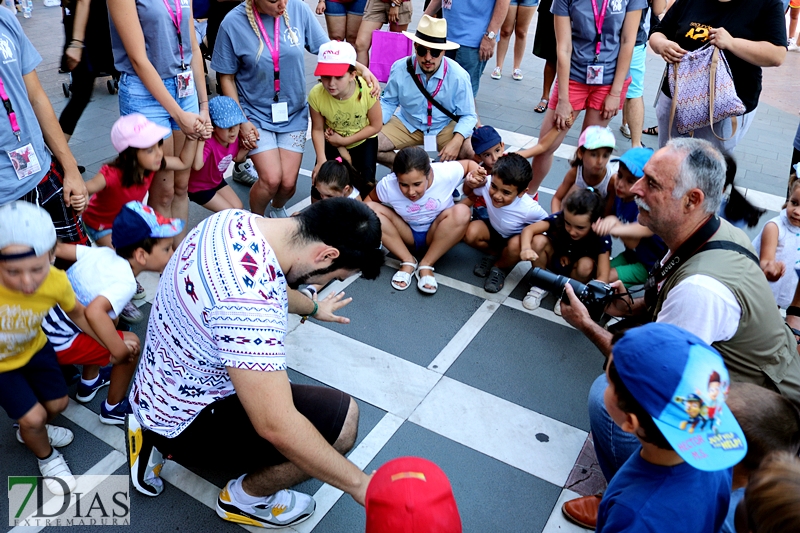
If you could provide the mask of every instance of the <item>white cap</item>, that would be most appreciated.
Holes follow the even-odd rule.
[[[18,245],[30,247],[32,251],[9,255],[0,254],[0,260],[19,259],[26,257],[40,256],[52,250],[56,243],[56,231],[50,216],[45,210],[37,205],[22,201],[15,201],[0,208],[0,250],[12,245]]]

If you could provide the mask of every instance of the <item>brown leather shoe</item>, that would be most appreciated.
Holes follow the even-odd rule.
[[[600,495],[591,495],[578,498],[565,502],[562,506],[562,512],[568,520],[582,527],[593,530],[596,528],[599,506],[602,496]]]

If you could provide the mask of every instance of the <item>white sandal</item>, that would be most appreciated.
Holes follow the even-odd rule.
[[[394,274],[391,280],[391,286],[395,289],[399,291],[403,291],[409,288],[411,280],[416,271],[418,263],[416,262],[413,263],[409,262],[401,262],[401,266],[410,266],[414,268],[414,271],[410,273],[405,271],[399,270]],[[398,285],[398,283],[404,283],[405,286]]]
[[[420,276],[419,271],[423,269],[432,271],[436,270],[431,266],[420,266],[416,269],[415,274],[418,279],[417,287],[421,291],[428,294],[435,294],[438,289],[438,283],[433,275],[428,275]],[[425,285],[429,285],[433,288],[426,288]]]

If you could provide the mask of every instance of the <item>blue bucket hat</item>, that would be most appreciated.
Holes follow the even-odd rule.
[[[502,139],[498,132],[491,126],[483,126],[473,131],[471,138],[471,144],[475,154],[479,155],[496,145],[502,142]]]
[[[729,373],[719,353],[696,336],[676,326],[662,323],[652,323],[628,331],[613,347],[613,362],[624,385],[652,418],[668,442],[686,463],[702,471],[716,471],[729,468],[740,462],[746,454],[747,446],[744,433],[725,403],[730,383]]]
[[[210,118],[214,126],[221,128],[229,128],[247,121],[239,105],[232,98],[225,96],[218,96],[209,100],[209,112]]]
[[[652,156],[654,152],[654,149],[643,147],[638,147],[634,148],[631,148],[618,158],[612,159],[611,162],[618,162],[623,163],[630,172],[637,178],[642,178],[644,174],[643,168]]]

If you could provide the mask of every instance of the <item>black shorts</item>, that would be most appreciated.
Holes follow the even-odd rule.
[[[176,437],[171,439],[151,433],[148,437],[153,436],[153,443],[164,456],[186,466],[207,466],[213,462],[230,477],[236,477],[259,469],[289,462],[272,444],[257,433],[238,397],[235,393],[204,408],[191,424]],[[342,430],[350,404],[350,395],[328,387],[291,384],[291,388],[294,404],[298,411],[312,423],[329,444],[333,444],[338,438]]]
[[[67,396],[68,389],[54,350],[52,344],[48,341],[41,350],[34,355],[27,364],[17,369],[4,372],[0,372],[0,405],[12,420],[18,420],[37,404],[61,398]]]
[[[211,189],[199,191],[192,192],[188,192],[188,197],[191,201],[196,203],[202,206],[206,204],[211,201],[218,191],[227,186],[227,182],[223,179],[217,186]]]
[[[488,228],[490,236],[488,244],[490,250],[497,253],[501,253],[506,247],[508,243],[509,238],[504,237],[497,232],[492,225],[489,220],[481,220]]]

